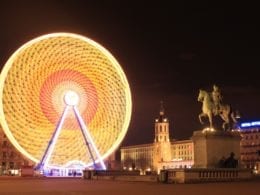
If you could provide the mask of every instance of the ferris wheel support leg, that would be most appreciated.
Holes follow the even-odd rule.
[[[83,135],[83,137],[89,152],[92,160],[93,162],[94,169],[96,169],[96,166],[95,159],[92,152],[90,147],[90,143],[88,141],[86,137],[82,131],[82,128],[81,131]]]
[[[41,170],[45,170],[43,169],[48,165],[49,161],[54,149],[56,143],[60,133],[65,119],[69,108],[69,106],[66,106],[59,122],[56,129],[55,130],[52,136],[51,140],[50,140],[45,152],[39,164],[39,167],[37,167]]]
[[[106,170],[106,167],[103,160],[102,159],[100,154],[91,136],[86,125],[83,120],[76,106],[73,106],[73,109],[74,111],[78,121],[84,138],[86,142],[86,144],[90,144],[93,149],[94,150],[99,161],[103,170]],[[88,141],[89,139],[89,143]],[[88,146],[89,148],[89,145]],[[92,154],[91,155],[92,157]],[[95,163],[95,160],[94,161]],[[95,167],[95,164],[94,165]]]

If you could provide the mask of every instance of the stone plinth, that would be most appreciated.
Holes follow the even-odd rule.
[[[227,131],[229,132],[219,131],[195,131],[193,134],[192,139],[194,143],[194,167],[197,168],[215,168],[219,166],[219,162],[222,157],[228,158],[229,157],[231,152],[235,154],[234,158],[238,160],[239,163],[240,161],[240,143],[241,137],[239,133],[240,132],[235,132]]]

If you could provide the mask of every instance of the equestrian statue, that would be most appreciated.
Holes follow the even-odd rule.
[[[212,92],[208,92],[204,90],[199,90],[198,101],[203,103],[202,104],[202,113],[199,114],[199,120],[201,124],[204,124],[203,120],[202,122],[202,117],[207,117],[209,121],[210,128],[213,129],[213,117],[218,116],[222,117],[221,118],[224,122],[222,123],[222,127],[224,131],[231,130],[233,124],[237,122],[233,113],[230,105],[226,104],[223,103],[223,98],[220,90],[218,86],[214,85],[213,86],[213,90]]]

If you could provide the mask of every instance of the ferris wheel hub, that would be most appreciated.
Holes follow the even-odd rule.
[[[64,100],[67,105],[70,106],[74,106],[78,105],[79,101],[79,97],[77,93],[73,91],[67,91],[64,96]]]

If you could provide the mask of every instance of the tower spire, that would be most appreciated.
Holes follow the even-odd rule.
[[[163,116],[164,114],[164,110],[163,101],[160,101],[160,113],[159,111],[160,116]]]
[[[165,109],[164,108],[163,101],[160,101],[160,105],[159,116],[156,120],[156,122],[167,122],[168,120],[165,114]]]

